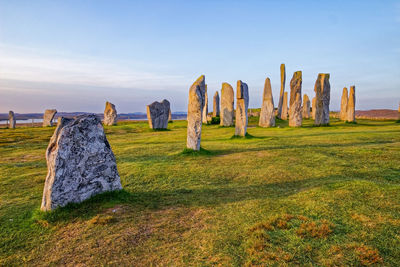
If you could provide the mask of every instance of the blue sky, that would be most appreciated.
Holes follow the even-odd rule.
[[[169,99],[173,111],[186,111],[188,90],[193,81],[201,74],[205,74],[210,97],[221,88],[221,82],[229,82],[235,89],[237,80],[241,79],[249,85],[250,107],[260,107],[265,77],[270,77],[276,106],[279,92],[279,67],[282,62],[286,64],[287,77],[286,90],[289,91],[289,83],[294,71],[303,70],[303,93],[314,96],[313,88],[318,72],[331,73],[331,110],[338,110],[343,86],[356,85],[357,109],[390,108],[397,109],[400,98],[400,1],[193,1],[40,1],[0,0],[0,112],[41,112],[46,108],[56,108],[60,111],[76,111],[103,112],[105,100],[113,102],[119,112],[144,112],[146,105],[156,100]]]

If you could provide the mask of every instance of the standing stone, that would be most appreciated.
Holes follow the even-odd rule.
[[[205,99],[206,88],[205,83],[205,77],[206,76],[202,75],[193,83],[189,90],[188,112],[187,117],[188,122],[187,131],[187,148],[192,149],[197,151],[200,150],[201,137],[202,121],[202,116]]]
[[[235,134],[237,136],[245,136],[247,131],[248,117],[247,115],[249,102],[249,98],[248,87],[246,83],[244,83],[240,80],[238,81],[237,82],[237,100],[236,113]]]
[[[114,125],[117,123],[117,112],[115,108],[115,105],[109,102],[106,102],[106,104],[104,112],[104,124],[109,126]]]
[[[205,85],[205,94],[204,98],[205,100],[203,108],[202,118],[202,122],[205,123],[209,122],[208,121],[207,117],[208,113],[208,94],[207,89],[208,91],[207,85]]]
[[[15,129],[16,127],[16,120],[15,115],[13,111],[9,111],[9,124],[10,122],[9,128]]]
[[[56,116],[57,110],[55,109],[46,109],[43,118],[43,127],[52,126],[53,126],[53,121],[55,114]]]
[[[288,118],[288,92],[284,92],[284,94],[282,106],[281,119],[283,120],[287,120]]]
[[[316,111],[315,113],[316,109],[316,98],[315,96],[312,100],[312,119],[315,120],[315,115]]]
[[[172,122],[172,116],[171,109],[169,109],[168,121],[171,122]]]
[[[291,87],[290,96],[289,117],[289,126],[292,127],[300,127],[302,124],[302,97],[301,93],[302,85],[302,71],[298,71],[294,73],[290,83],[290,89]]]
[[[345,121],[347,120],[347,115],[348,97],[348,91],[347,87],[344,87],[343,90],[341,100],[341,104],[340,115],[339,113],[340,120]]]
[[[221,110],[220,117],[221,115],[220,121],[220,125],[223,126],[233,126],[234,124],[234,91],[231,85],[227,83],[222,83],[221,96]]]
[[[150,129],[167,129],[170,110],[170,104],[168,100],[164,99],[161,103],[156,101],[149,105],[147,105],[147,117]]]
[[[46,152],[46,156],[48,171],[44,187],[41,210],[46,211],[52,210],[58,207],[62,207],[70,203],[79,203],[97,194],[109,191],[118,190],[122,189],[120,178],[118,172],[115,158],[110,146],[105,135],[101,120],[94,114],[92,115],[84,115],[78,116],[74,119],[60,118],[58,125],[51,139]]]
[[[304,94],[303,99],[303,115],[302,115],[304,119],[309,119],[310,117],[310,102],[309,98],[307,94]]]
[[[275,125],[275,118],[274,105],[271,86],[270,79],[266,78],[264,87],[263,96],[263,100],[260,115],[259,122],[259,126],[264,127],[274,127]]]
[[[349,97],[348,101],[347,112],[347,121],[351,122],[355,122],[355,101],[356,103],[355,94],[355,86],[351,86],[350,89]]]
[[[280,93],[278,108],[277,113],[278,118],[283,119],[282,116],[282,110],[283,102],[285,87],[286,75],[285,68],[285,64],[281,64],[280,69],[281,84]],[[284,119],[286,119],[285,117]]]
[[[314,124],[317,125],[325,125],[329,124],[329,117],[330,89],[330,85],[329,80],[330,76],[329,74],[325,74],[319,73],[315,85],[314,90],[316,94],[316,103],[315,120]]]
[[[218,91],[216,91],[213,98],[213,117],[219,117],[220,115],[220,100]]]

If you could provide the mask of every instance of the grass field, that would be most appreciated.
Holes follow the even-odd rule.
[[[44,153],[54,128],[32,128],[0,129],[0,266],[47,265],[90,266],[96,265],[119,266],[204,266],[219,265],[223,266],[284,265],[320,266],[367,265],[400,266],[400,124],[393,121],[375,121],[359,120],[357,124],[347,124],[333,119],[330,127],[312,127],[312,120],[305,120],[303,128],[288,128],[286,122],[278,122],[279,127],[266,129],[257,127],[256,118],[251,118],[248,138],[232,138],[235,128],[224,128],[214,125],[204,125],[202,135],[202,151],[198,153],[182,153],[186,143],[186,121],[176,121],[169,124],[169,131],[151,131],[146,122],[122,123],[113,127],[106,127],[107,137],[115,153],[124,191],[104,194],[78,205],[73,205],[48,213],[39,212],[44,182],[47,171]]]

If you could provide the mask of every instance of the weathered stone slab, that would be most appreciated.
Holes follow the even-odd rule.
[[[189,90],[188,113],[187,118],[188,122],[187,133],[187,148],[195,150],[200,150],[203,110],[205,102],[205,96],[206,90],[205,81],[205,77],[206,76],[202,75],[193,83]]]
[[[277,116],[278,118],[282,119],[282,110],[284,94],[285,89],[286,73],[285,68],[285,64],[281,64],[280,69],[280,75],[281,81],[280,94],[278,106],[277,112]],[[286,116],[285,120],[287,118]]]
[[[292,127],[300,127],[302,124],[302,91],[301,93],[302,85],[302,71],[298,71],[294,73],[290,83],[290,89],[291,87],[290,96],[289,117],[289,126]]]
[[[347,115],[347,121],[351,122],[355,122],[355,104],[356,100],[355,95],[355,86],[351,86],[348,100]]]
[[[281,119],[283,120],[287,120],[288,118],[288,92],[284,92],[284,96],[282,106]]]
[[[303,115],[302,115],[304,119],[309,119],[310,117],[310,102],[309,98],[307,94],[304,94],[303,99]]]
[[[220,116],[220,99],[218,91],[216,91],[213,98],[213,117],[217,117]]]
[[[345,121],[347,120],[347,115],[348,97],[348,91],[347,87],[344,87],[343,90],[341,100],[341,104],[340,115],[339,113],[340,120]]]
[[[315,119],[315,115],[316,111],[315,113],[316,109],[316,98],[315,96],[312,100],[312,119],[316,120]]]
[[[202,117],[202,121],[203,123],[207,123],[208,121],[207,117],[208,115],[208,91],[207,93],[208,89],[207,85],[206,83],[205,88],[204,103]]]
[[[58,125],[51,139],[46,152],[46,156],[48,171],[44,188],[41,210],[46,211],[67,205],[69,203],[79,203],[97,194],[109,191],[118,190],[122,189],[121,183],[114,155],[105,135],[101,120],[94,114],[92,115],[82,115],[72,119],[60,118]]]
[[[245,136],[247,131],[248,117],[247,115],[249,102],[249,96],[248,87],[246,83],[244,83],[240,80],[238,81],[237,82],[237,102],[236,113],[235,134],[237,136]]]
[[[234,91],[231,85],[227,83],[223,83],[222,85],[221,94],[221,114],[220,125],[223,126],[233,126],[234,124]]]
[[[13,111],[9,111],[9,128],[15,129],[16,127],[16,119],[15,115]]]
[[[117,124],[117,112],[114,104],[110,103],[111,102],[106,102],[106,104],[104,114],[104,124],[109,126]]]
[[[169,110],[168,121],[171,122],[172,120],[172,114],[171,109]]]
[[[259,126],[264,127],[274,127],[275,125],[275,118],[274,105],[271,86],[270,79],[266,77],[263,94],[263,98],[260,115],[259,122]]]
[[[316,101],[315,120],[314,124],[318,126],[321,125],[325,125],[329,124],[329,119],[330,89],[330,85],[329,80],[330,76],[329,74],[325,74],[319,73],[315,85],[314,90],[316,94]]]
[[[168,100],[164,99],[161,103],[156,101],[149,105],[147,105],[147,117],[150,129],[167,129],[168,124],[168,120],[170,113],[170,104]]]
[[[55,109],[46,109],[43,118],[43,127],[52,126],[53,126],[53,120],[57,112],[57,110]]]

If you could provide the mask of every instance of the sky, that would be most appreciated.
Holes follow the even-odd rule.
[[[146,106],[154,101],[170,100],[172,112],[187,110],[188,90],[197,77],[204,74],[208,85],[209,110],[212,110],[212,97],[216,90],[220,91],[222,82],[229,82],[236,91],[236,81],[241,80],[249,85],[250,108],[260,107],[264,82],[268,76],[271,80],[275,106],[277,107],[280,87],[280,63],[286,63],[286,91],[290,90],[290,79],[295,71],[301,70],[303,74],[302,92],[313,98],[314,86],[318,73],[330,73],[331,97],[330,110],[338,110],[343,87],[356,86],[356,109],[398,108],[400,97],[400,0],[352,1],[267,1],[206,0],[202,1],[146,1],[58,0],[44,1],[0,0],[0,114],[12,110],[17,113],[42,112],[49,107],[66,112],[103,112],[106,100],[114,103],[119,113],[145,112]]]

